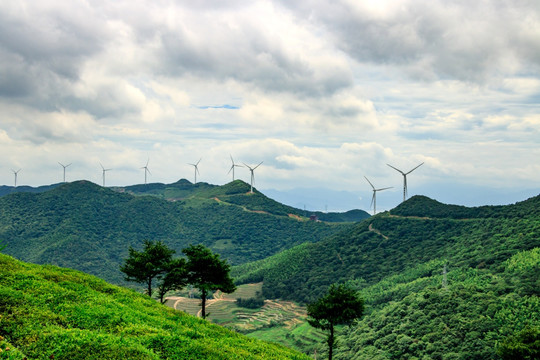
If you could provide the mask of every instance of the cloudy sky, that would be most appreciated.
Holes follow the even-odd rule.
[[[67,181],[85,179],[102,184],[101,162],[107,169],[106,185],[126,185],[144,182],[144,166],[149,158],[149,182],[172,183],[183,177],[193,182],[193,164],[200,159],[198,180],[220,185],[230,181],[231,154],[236,162],[252,165],[265,161],[256,171],[256,188],[277,196],[278,191],[289,203],[323,209],[369,208],[371,188],[363,176],[367,176],[376,187],[394,187],[377,196],[381,207],[396,206],[402,197],[402,176],[386,164],[408,171],[423,162],[408,178],[410,194],[424,194],[445,202],[472,205],[515,202],[540,191],[540,2],[536,0],[425,1],[403,0],[208,1],[122,0],[113,1],[5,0],[0,3],[0,184],[14,185],[13,170],[20,170],[17,184],[34,186],[61,182],[63,169],[58,163],[68,164]],[[249,182],[249,170],[236,167],[236,176]]]

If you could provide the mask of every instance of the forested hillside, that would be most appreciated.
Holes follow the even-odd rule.
[[[111,285],[95,277],[72,270],[49,266],[41,266],[24,263],[0,253],[0,358],[13,360],[34,359],[62,359],[77,360],[128,359],[132,360],[169,359],[276,359],[310,359],[304,355],[278,345],[255,340],[161,305],[148,297],[127,289]]]
[[[26,261],[43,264],[53,264],[77,269],[98,276],[115,283],[121,283],[123,278],[118,267],[126,256],[129,246],[139,248],[144,240],[160,240],[178,252],[189,244],[204,244],[220,254],[234,264],[261,259],[298,244],[317,241],[352,225],[305,221],[294,217],[271,214],[272,210],[251,210],[250,207],[265,208],[256,204],[263,195],[246,193],[247,184],[238,181],[222,187],[206,186],[211,193],[199,196],[194,195],[175,201],[167,201],[155,196],[135,196],[105,188],[86,181],[80,181],[62,185],[44,193],[16,193],[0,198],[0,241],[7,245],[4,252]]]
[[[115,190],[128,192],[135,195],[151,195],[170,200],[186,199],[192,197],[198,197],[209,198],[218,197],[223,201],[245,207],[254,211],[262,211],[281,216],[289,216],[293,215],[301,217],[309,217],[314,214],[319,221],[336,222],[354,222],[362,220],[371,216],[363,210],[352,210],[342,213],[326,213],[315,211],[307,211],[291,207],[277,202],[254,189],[255,196],[248,197],[244,195],[250,191],[250,186],[246,183],[240,180],[236,180],[223,186],[212,185],[207,183],[201,182],[194,184],[184,179],[182,179],[177,182],[172,184],[163,184],[159,183],[144,185],[135,185],[131,186],[114,188]]]
[[[539,341],[540,305],[538,298],[540,286],[540,196],[516,204],[505,206],[470,208],[445,205],[424,197],[413,197],[393,210],[365,220],[354,227],[315,244],[304,244],[263,260],[237,267],[233,272],[240,282],[264,281],[263,292],[267,298],[278,298],[309,302],[320,296],[331,283],[349,281],[361,291],[368,306],[367,315],[341,338],[337,359],[462,359],[494,359],[504,344],[519,343],[521,338],[534,337]]]

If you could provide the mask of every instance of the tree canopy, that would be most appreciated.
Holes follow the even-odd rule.
[[[342,325],[349,325],[355,320],[362,316],[364,309],[364,303],[357,292],[353,289],[344,284],[332,284],[325,295],[307,306],[308,321],[311,326],[324,330],[329,331],[327,343],[329,348],[329,359],[332,360],[332,353],[335,343],[335,326]]]
[[[208,294],[213,291],[220,290],[226,293],[231,293],[235,291],[236,287],[233,280],[230,276],[230,267],[226,260],[221,260],[219,254],[215,254],[208,248],[201,244],[197,245],[191,245],[182,250],[188,260],[186,266],[188,283],[201,290],[202,308],[202,318],[206,317],[205,307]]]
[[[163,278],[171,267],[172,257],[175,251],[169,248],[161,241],[151,241],[145,240],[142,251],[138,251],[131,247],[129,249],[129,257],[125,261],[123,266],[119,269],[126,274],[125,280],[137,282],[142,284],[146,284],[148,296],[152,296],[152,283],[155,278],[159,279]]]

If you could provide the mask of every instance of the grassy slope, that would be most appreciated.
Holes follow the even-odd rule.
[[[0,253],[0,349],[0,358],[21,359],[25,357],[38,359],[155,359],[309,359],[303,355],[277,345],[254,340],[185,314],[169,309],[146,297],[127,289],[114,286],[94,277],[77,271],[50,266],[41,266],[24,263]]]
[[[223,187],[196,185],[202,195],[198,196],[193,195],[181,201],[166,201],[154,196],[134,196],[98,186],[88,182],[82,181],[62,185],[50,191],[38,194],[18,193],[0,198],[0,240],[8,245],[5,252],[22,260],[42,264],[46,263],[73,268],[98,276],[115,283],[122,283],[123,277],[118,267],[127,255],[129,245],[139,249],[144,240],[161,240],[178,252],[190,243],[202,243],[219,253],[233,264],[237,264],[263,258],[306,241],[317,241],[350,225],[302,221],[288,217],[250,211],[241,206],[213,199],[217,196],[233,196],[256,201],[262,194],[245,195],[246,183],[236,182]]]

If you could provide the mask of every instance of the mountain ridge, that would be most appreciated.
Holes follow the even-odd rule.
[[[74,268],[99,276],[118,284],[123,283],[123,276],[118,269],[130,246],[141,247],[144,240],[162,240],[179,254],[182,248],[190,244],[204,243],[234,264],[262,258],[279,251],[307,241],[317,241],[350,225],[319,222],[289,216],[288,209],[259,193],[246,194],[247,184],[240,181],[222,187],[200,184],[197,192],[186,193],[187,197],[170,202],[155,196],[135,196],[124,190],[105,188],[87,181],[79,181],[60,185],[49,191],[38,193],[15,193],[0,198],[0,240],[7,244],[5,252],[23,260],[39,263],[47,263]],[[184,188],[190,185],[182,181],[179,186]]]

